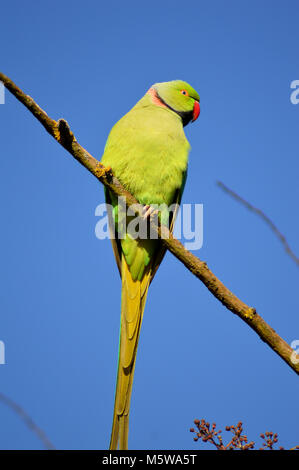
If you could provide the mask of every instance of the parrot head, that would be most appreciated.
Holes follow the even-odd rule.
[[[200,113],[200,106],[199,104],[200,98],[197,92],[186,82],[179,80],[153,84],[148,93],[151,94],[153,101],[155,104],[169,108],[180,116],[184,127],[191,121],[195,121],[198,117]]]

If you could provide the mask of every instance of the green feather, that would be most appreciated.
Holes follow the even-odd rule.
[[[188,116],[187,123],[191,120],[195,101],[200,101],[197,93],[187,82],[175,81],[155,84],[143,98],[122,118],[113,127],[108,138],[102,159],[103,165],[111,167],[113,172],[120,181],[136,198],[142,204],[147,205],[164,204],[166,208],[161,215],[162,224],[169,218],[167,207],[176,202],[180,203],[185,183],[190,146],[184,134],[182,116]],[[124,238],[112,241],[115,254],[122,278],[122,292],[121,327],[118,371],[113,426],[110,448],[126,448],[128,437],[128,423],[131,392],[138,340],[148,287],[166,251],[159,240],[133,239],[128,232]],[[106,191],[106,200],[113,204],[113,218],[112,222],[118,230],[120,226],[120,215],[117,198]]]

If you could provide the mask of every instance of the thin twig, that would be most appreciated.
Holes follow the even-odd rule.
[[[33,420],[26,412],[23,408],[10,398],[6,395],[0,392],[0,401],[1,401],[15,412],[23,421],[30,430],[35,433],[38,438],[43,444],[47,450],[53,450],[56,449],[45,433],[42,429],[38,427],[36,423]]]
[[[280,241],[284,247],[288,255],[292,258],[295,263],[299,266],[299,259],[292,250],[289,245],[285,237],[279,230],[273,222],[263,211],[258,208],[254,206],[235,192],[229,188],[221,181],[217,181],[217,185],[225,192],[235,199],[235,200],[239,202],[249,210],[253,212],[259,216],[270,228]]]
[[[210,292],[228,309],[235,314],[245,322],[299,375],[299,361],[293,361],[294,351],[263,319],[254,308],[247,305],[232,293],[212,272],[205,263],[190,252],[171,234],[166,226],[158,226],[151,220],[151,229],[156,232],[164,245],[171,253],[185,265],[187,269],[203,282]],[[52,119],[27,95],[6,76],[0,72],[0,79],[6,87],[41,123],[50,134],[102,183],[118,196],[125,197],[127,206],[132,207],[136,214],[142,214],[142,208],[138,202],[121,184],[113,174],[110,168],[105,167],[93,157],[78,143],[65,120],[61,119],[57,121]]]

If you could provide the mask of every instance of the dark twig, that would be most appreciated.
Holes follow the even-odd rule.
[[[248,209],[258,215],[270,228],[280,241],[284,247],[288,255],[292,258],[295,263],[299,266],[299,259],[292,250],[289,245],[285,237],[279,230],[273,222],[263,211],[258,208],[254,206],[235,192],[229,188],[221,181],[217,181],[217,185],[225,192]]]
[[[0,400],[17,414],[23,421],[26,425],[38,438],[42,442],[44,446],[47,450],[54,450],[55,448],[52,443],[46,435],[44,431],[36,425],[36,424],[23,408],[10,398],[4,394],[0,392]]]

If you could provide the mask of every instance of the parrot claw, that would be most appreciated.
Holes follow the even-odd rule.
[[[144,205],[143,208],[142,215],[144,219],[145,220],[152,217],[158,213],[157,209],[149,205]]]

